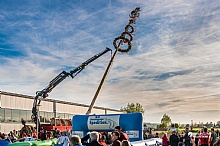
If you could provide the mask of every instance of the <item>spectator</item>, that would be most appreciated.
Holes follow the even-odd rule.
[[[214,132],[214,128],[211,128],[211,135],[210,142],[210,146],[214,146],[215,140],[216,142],[217,135],[215,131]]]
[[[13,133],[14,137],[16,137],[16,132],[18,132],[14,129],[12,133]]]
[[[47,139],[53,139],[54,137],[52,132],[47,132]]]
[[[178,132],[179,144],[179,146],[182,146],[184,144],[183,141],[183,131],[180,135]]]
[[[220,146],[220,138],[219,136],[216,140],[216,142],[212,145],[216,146]]]
[[[15,140],[15,143],[17,141],[21,142],[22,141],[34,141],[38,139],[31,137],[31,135],[29,133],[28,135],[22,138]]]
[[[151,129],[149,132],[148,139],[154,138],[154,134],[153,136]]]
[[[32,134],[33,139],[34,138],[37,138],[37,131],[35,129]]]
[[[155,136],[155,138],[160,138],[158,133],[156,133]]]
[[[190,143],[191,143],[191,139],[189,133],[189,129],[190,128],[186,127],[185,132],[185,134],[183,138],[184,138],[185,142],[184,141],[185,146],[191,146]]]
[[[119,141],[120,135],[120,133],[116,131],[114,131],[112,135],[112,140],[113,144],[112,142],[111,146],[120,146],[121,144],[120,139]]]
[[[130,142],[127,140],[123,140],[121,144],[123,146],[131,146]]]
[[[220,132],[218,128],[216,131],[217,137],[219,137],[220,136]]]
[[[66,131],[66,135],[68,138],[71,134],[71,131],[67,129]]]
[[[11,140],[12,144],[14,141],[15,140],[17,139],[15,134],[13,133],[15,132],[10,131],[9,136]]]
[[[195,141],[193,135],[191,138],[191,146],[195,146]]]
[[[99,143],[103,145],[103,146],[107,146],[106,141],[106,136],[103,134],[99,133]]]
[[[56,143],[59,144],[63,144],[63,146],[68,146],[68,139],[70,139],[66,136],[64,130],[62,133],[61,131],[61,136],[57,139]]]
[[[199,140],[199,144],[202,146],[208,146],[209,144],[209,140],[210,136],[207,131],[207,128],[204,128],[203,131],[204,131],[201,135],[200,133]]]
[[[70,144],[70,146],[82,146],[81,140],[79,136],[78,135],[74,135],[69,138]]]
[[[168,143],[168,139],[166,132],[162,138],[162,146],[168,146],[169,142]]]
[[[82,138],[81,137],[81,141],[82,145],[86,145],[86,143],[88,143],[90,139],[90,133],[91,132],[87,133],[87,135]]]
[[[195,137],[195,146],[198,146],[199,137],[200,133],[200,131],[197,131],[197,133]]]
[[[98,142],[99,138],[99,136],[98,132],[94,132],[96,131],[90,133],[90,138],[91,142],[90,143],[86,143],[86,146],[104,146]]]
[[[112,135],[109,133],[105,133],[106,139],[106,144],[111,144],[112,142]]]
[[[53,132],[54,137],[56,138],[60,137],[59,136],[60,131],[56,128],[55,129]]]
[[[11,133],[9,133],[6,139],[6,141],[7,139],[9,143],[11,143],[15,140],[14,139]]]
[[[169,139],[170,146],[178,146],[179,140],[178,136],[176,135],[176,131],[174,130],[173,129],[172,134]]]
[[[124,132],[122,130],[120,126],[116,126],[114,129],[114,131],[121,133],[120,134],[119,140],[122,142],[124,140],[128,140],[129,141],[128,135]]]
[[[42,141],[47,139],[47,131],[44,129],[42,134],[41,135],[40,139],[42,140]]]

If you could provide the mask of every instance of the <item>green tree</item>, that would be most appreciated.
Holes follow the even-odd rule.
[[[175,128],[179,128],[179,124],[177,123],[175,123],[174,126]]]
[[[129,103],[128,102],[127,107],[123,107],[122,109],[122,106],[120,110],[125,112],[128,113],[141,112],[143,115],[145,111],[146,110],[144,110],[142,105],[138,103],[133,104],[135,103]]]
[[[167,128],[165,124],[166,123],[161,123],[161,124],[157,126],[160,128]]]
[[[167,128],[170,123],[171,123],[171,119],[170,116],[169,116],[165,113],[162,118],[161,121],[161,125],[162,125],[166,126],[163,128]]]

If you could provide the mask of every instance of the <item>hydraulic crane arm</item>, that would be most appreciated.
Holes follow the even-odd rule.
[[[79,73],[90,63],[98,58],[104,54],[109,51],[111,51],[111,49],[107,48],[105,50],[97,54],[86,61],[84,62],[76,68],[72,70],[69,72],[63,71],[51,81],[47,87],[41,91],[37,91],[34,100],[32,111],[32,117],[31,117],[34,123],[40,127],[40,123],[38,117],[38,113],[37,106],[40,105],[41,99],[41,98],[45,98],[48,97],[48,93],[49,93],[60,83],[67,77],[70,76],[73,78]]]

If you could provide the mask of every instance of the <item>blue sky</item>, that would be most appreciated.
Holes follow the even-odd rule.
[[[193,1],[171,0],[164,1],[154,0],[104,0],[49,0],[45,1],[23,0],[5,0],[0,2],[0,77],[1,81],[0,86],[0,90],[3,91],[28,95],[35,96],[35,92],[44,89],[54,77],[64,70],[69,71],[73,69],[94,55],[102,51],[107,47],[114,49],[113,40],[121,34],[128,23],[130,12],[137,7],[141,7],[140,17],[134,26],[135,30],[132,50],[127,53],[118,53],[96,102],[94,106],[99,106],[118,109],[127,105],[127,103],[140,103],[146,109],[144,119],[147,122],[160,122],[164,113],[168,114],[171,118],[173,122],[182,123],[190,123],[192,120],[196,122],[215,122],[220,120],[220,56],[220,5],[219,1]],[[90,104],[111,57],[111,53],[107,53],[91,63],[79,74],[73,79],[67,78],[50,93],[49,98],[85,104]]]

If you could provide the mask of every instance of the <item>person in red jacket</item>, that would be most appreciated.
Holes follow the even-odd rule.
[[[210,138],[210,136],[207,130],[207,128],[204,128],[204,132],[199,135],[199,142],[200,146],[209,146]]]
[[[115,132],[119,132],[120,134],[119,140],[122,142],[124,140],[128,140],[129,142],[129,138],[128,135],[124,132],[123,132],[121,127],[120,126],[116,126],[114,129]]]
[[[166,132],[162,138],[162,146],[168,146],[169,144],[167,135]]]
[[[103,146],[107,146],[106,142],[106,138],[104,134],[100,133],[99,134],[99,143],[103,145]]]

